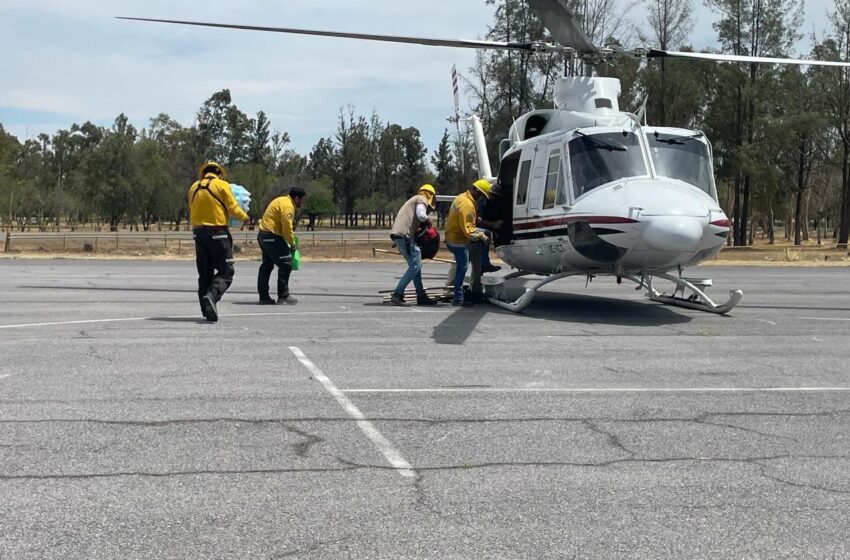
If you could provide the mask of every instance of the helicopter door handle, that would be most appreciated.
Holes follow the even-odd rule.
[[[634,206],[629,208],[629,217],[636,218],[640,216],[640,212],[645,209],[642,207],[634,207]]]

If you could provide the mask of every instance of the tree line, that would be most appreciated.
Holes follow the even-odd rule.
[[[249,215],[255,223],[271,199],[297,184],[310,190],[303,212],[312,225],[323,216],[348,227],[363,225],[364,215],[369,225],[384,225],[405,200],[424,181],[436,182],[446,192],[457,192],[459,177],[447,132],[431,161],[438,174],[431,173],[426,161],[427,151],[416,128],[382,121],[376,113],[367,118],[350,108],[340,109],[336,134],[318,141],[307,156],[290,149],[288,133],[270,130],[270,122],[262,110],[252,117],[239,110],[227,89],[212,94],[199,108],[194,125],[185,127],[164,113],[150,119],[148,126],[137,130],[122,113],[109,128],[87,122],[21,142],[0,126],[0,218],[6,226],[21,229],[71,227],[90,224],[114,230],[123,227],[148,230],[154,223],[176,228],[185,226],[188,215],[186,193],[200,163],[209,159],[222,163],[228,170],[228,181],[245,186],[253,193]]]
[[[839,244],[846,246],[850,232],[850,72],[847,68],[761,64],[721,64],[713,62],[657,59],[643,63],[636,59],[623,58],[599,67],[599,74],[621,79],[620,109],[637,112],[644,102],[647,124],[703,130],[713,144],[716,177],[721,203],[733,222],[732,244],[750,244],[758,229],[772,243],[777,235],[775,224],[785,224],[781,234],[799,244],[815,231],[819,241],[822,231],[835,236]],[[809,59],[850,62],[850,0],[832,0],[827,10],[831,28],[820,37],[802,35],[803,0],[702,0],[720,17],[714,27],[719,47],[716,52],[767,57],[792,57],[801,49]],[[549,106],[554,82],[570,64],[563,56],[494,51],[480,53],[467,81],[475,112],[482,117],[491,158],[514,119],[531,109]],[[693,51],[688,39],[694,27],[694,0],[642,0],[648,18],[637,26],[628,20],[629,8],[639,3],[626,0],[565,0],[594,44],[632,47],[640,44],[666,50]],[[485,37],[490,40],[523,42],[547,39],[547,34],[524,0],[484,0],[495,8],[495,21]]]
[[[459,193],[475,176],[469,136],[451,137],[447,131],[429,156],[416,127],[384,122],[377,114],[359,115],[350,107],[340,109],[335,133],[319,140],[306,155],[292,150],[287,132],[272,131],[264,112],[249,117],[233,104],[229,90],[221,90],[202,103],[193,126],[186,127],[162,113],[139,131],[121,114],[109,128],[88,122],[22,142],[0,128],[0,218],[11,227],[72,225],[92,222],[113,228],[124,226],[147,228],[157,222],[180,228],[187,218],[185,192],[200,161],[213,158],[227,166],[231,181],[247,186],[252,193],[251,220],[257,220],[269,199],[297,183],[310,189],[304,210],[312,222],[325,216],[342,226],[386,225],[403,201],[423,182],[431,182],[443,193]],[[844,246],[850,234],[850,72],[843,68],[760,64],[720,64],[706,61],[656,60],[648,62],[623,58],[599,66],[598,73],[622,80],[621,109],[637,112],[643,105],[648,124],[703,130],[713,144],[716,180],[722,204],[733,222],[732,244],[750,244],[758,230],[772,242],[780,234],[799,244],[813,235],[833,235]],[[801,35],[803,0],[703,0],[720,16],[714,28],[721,53],[791,58],[802,49],[808,58],[850,61],[850,0],[833,0],[829,10],[830,29],[820,37]],[[551,106],[553,85],[564,69],[578,71],[561,54],[537,55],[503,51],[480,51],[466,78],[466,89],[473,111],[482,117],[493,170],[498,169],[498,145],[515,119],[528,110]],[[564,0],[579,17],[592,42],[627,47],[643,44],[670,50],[692,50],[688,40],[693,28],[694,0],[643,0],[648,19],[637,24],[627,20],[632,0]],[[494,8],[494,21],[485,34],[488,40],[518,42],[548,40],[546,31],[523,0],[483,0]]]

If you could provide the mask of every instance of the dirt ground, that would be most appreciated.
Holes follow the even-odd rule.
[[[172,241],[165,247],[161,240],[156,243],[140,241],[103,242],[95,249],[91,247],[65,245],[61,243],[40,240],[27,245],[17,240],[15,249],[7,253],[0,252],[0,258],[48,258],[143,259],[180,260],[194,258],[194,248],[191,242],[176,243]],[[832,244],[819,246],[813,243],[797,247],[785,242],[770,245],[761,241],[750,247],[726,247],[714,258],[704,261],[701,265],[750,265],[837,266],[850,266],[850,253],[845,249],[837,249]],[[300,247],[303,262],[367,262],[398,261],[400,258],[390,241],[350,242],[343,245],[336,241],[318,241]],[[259,260],[260,253],[255,241],[237,245],[235,253],[236,260]],[[436,257],[451,260],[450,254],[444,247]]]

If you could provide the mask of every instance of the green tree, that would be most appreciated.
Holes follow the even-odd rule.
[[[335,214],[336,210],[334,206],[332,193],[329,180],[325,178],[312,181],[306,190],[307,194],[302,209],[308,218],[307,231],[315,231],[316,223],[323,218]]]

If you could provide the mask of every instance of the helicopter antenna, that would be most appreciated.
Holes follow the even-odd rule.
[[[449,120],[453,120],[456,125],[457,135],[456,143],[457,155],[460,166],[461,176],[465,178],[465,160],[460,127],[459,102],[459,90],[456,65],[452,65],[452,80],[454,107],[454,118]]]

